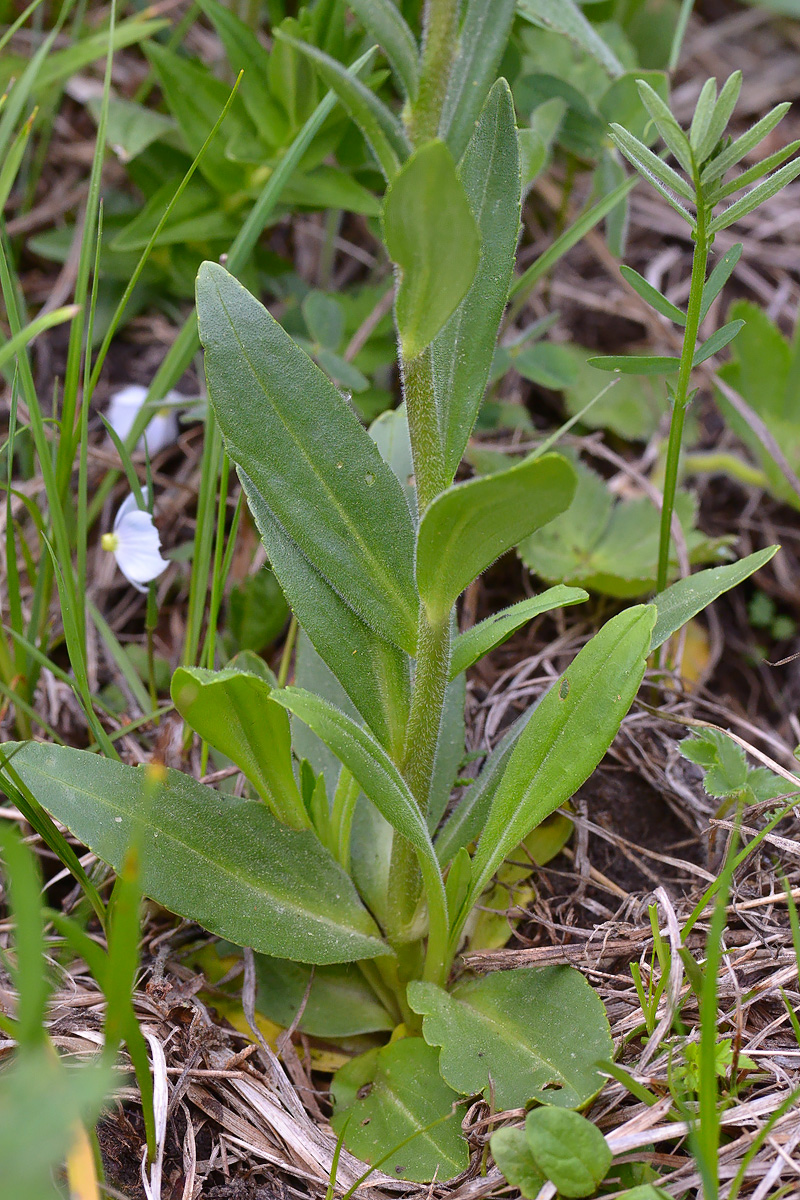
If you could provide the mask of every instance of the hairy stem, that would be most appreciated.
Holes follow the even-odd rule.
[[[677,384],[675,392],[669,436],[661,517],[657,581],[657,591],[661,593],[667,585],[671,539],[671,529],[678,475],[684,421],[693,361],[699,329],[703,290],[705,281],[710,244],[706,231],[708,214],[700,196],[698,180],[698,207],[688,309]]]
[[[457,45],[461,0],[426,0],[424,23],[424,38],[419,88],[409,117],[408,130],[413,145],[418,146],[437,135],[444,100]]]
[[[442,440],[434,389],[432,352],[430,347],[415,359],[401,362],[403,386],[412,451],[418,510],[421,517],[431,502],[448,484]]]

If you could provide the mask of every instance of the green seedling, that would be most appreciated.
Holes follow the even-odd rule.
[[[716,79],[709,79],[703,87],[688,132],[682,129],[663,98],[644,79],[637,81],[641,100],[676,166],[671,165],[620,124],[610,125],[614,144],[690,226],[694,247],[688,310],[680,310],[633,269],[622,268],[627,281],[654,310],[684,329],[681,356],[604,356],[589,361],[605,370],[641,375],[677,375],[676,382],[667,384],[672,413],[667,456],[659,542],[657,590],[665,588],[669,570],[671,531],[686,410],[694,394],[690,389],[693,369],[724,349],[743,328],[743,319],[728,321],[698,346],[699,327],[733,270],[742,250],[740,245],[727,252],[707,275],[708,262],[716,235],[756,209],[800,174],[800,159],[792,157],[800,146],[796,141],[729,179],[729,173],[773,131],[790,106],[781,103],[737,139],[725,135],[741,89],[741,72],[732,74],[717,95]],[[719,206],[751,184],[755,185],[726,207]]]

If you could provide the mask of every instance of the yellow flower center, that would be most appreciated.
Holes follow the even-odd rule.
[[[119,536],[114,532],[103,534],[101,538],[101,546],[103,550],[112,552],[116,551],[119,545]]]

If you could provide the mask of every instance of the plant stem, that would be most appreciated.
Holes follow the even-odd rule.
[[[412,451],[418,510],[421,517],[431,502],[450,482],[447,477],[442,440],[437,411],[433,377],[432,350],[428,348],[416,358],[401,363],[404,396]]]
[[[668,445],[661,516],[657,584],[657,591],[661,593],[667,585],[671,539],[671,528],[678,474],[683,430],[689,385],[700,322],[700,315],[710,244],[706,232],[707,214],[699,190],[699,181],[696,181],[698,192],[697,222],[687,317],[677,385],[674,398]]]
[[[461,0],[426,0],[421,71],[418,92],[410,114],[408,129],[413,146],[418,146],[437,135],[444,100],[456,51]]]
[[[450,655],[450,619],[449,614],[442,622],[431,624],[422,605],[420,616],[415,677],[401,770],[423,813],[427,812],[428,798],[449,671]]]

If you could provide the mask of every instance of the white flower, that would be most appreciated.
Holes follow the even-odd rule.
[[[165,398],[164,407],[155,410],[146,430],[137,443],[137,450],[143,451],[146,443],[149,453],[152,457],[176,441],[178,436],[178,420],[173,406],[186,403],[186,398],[176,391],[170,391]],[[124,443],[146,399],[148,389],[138,384],[130,384],[118,391],[111,396],[106,413],[107,421]]]
[[[137,507],[135,494],[130,494],[120,507],[115,518],[113,532],[102,535],[101,544],[103,549],[114,553],[117,565],[128,581],[139,591],[144,593],[148,589],[144,585],[154,580],[170,565],[161,555],[160,537],[150,513]],[[143,489],[144,496],[147,501],[147,490]]]

